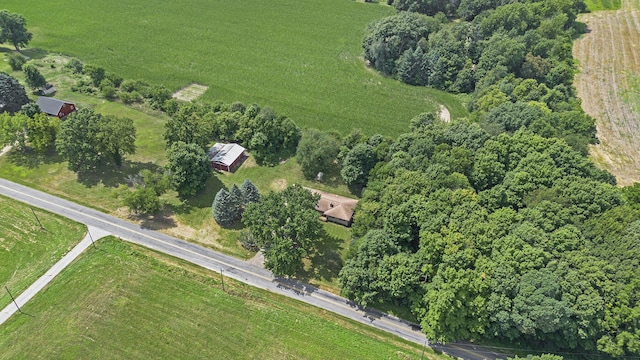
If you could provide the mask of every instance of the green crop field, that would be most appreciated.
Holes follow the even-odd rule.
[[[3,286],[8,287],[15,297],[26,289],[80,241],[86,230],[84,226],[38,209],[33,209],[46,230],[41,229],[30,208],[25,204],[0,196],[0,287],[0,310],[12,301]]]
[[[5,0],[1,7],[23,14],[34,37],[31,46],[75,56],[88,63],[97,64],[128,79],[144,79],[152,83],[166,85],[173,91],[194,82],[210,86],[204,97],[211,100],[254,102],[274,108],[278,113],[288,115],[301,126],[338,130],[344,134],[357,127],[369,134],[380,133],[393,136],[407,131],[409,120],[419,113],[437,109],[439,104],[446,105],[454,118],[466,115],[466,111],[455,96],[423,87],[413,87],[382,76],[367,68],[361,57],[361,44],[366,24],[393,13],[393,9],[385,5],[343,0],[273,0],[269,1],[227,0],[150,0],[142,2],[135,0],[92,1],[76,0],[44,1],[32,0]]]
[[[38,295],[22,309],[31,316],[13,316],[0,330],[0,359],[37,358],[103,358],[152,359],[156,358],[251,359],[420,359],[422,348],[417,345],[302,303],[225,279],[226,292],[221,290],[219,275],[108,237],[98,243],[98,249],[90,249],[68,268],[43,292]],[[439,358],[427,350],[425,358]]]

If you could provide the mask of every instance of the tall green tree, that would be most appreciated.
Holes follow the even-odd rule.
[[[171,145],[167,150],[167,158],[169,163],[166,168],[171,172],[173,180],[174,187],[181,196],[193,196],[198,192],[204,189],[205,185],[211,174],[211,167],[207,155],[203,149],[196,144],[189,144],[179,141]]]
[[[21,107],[29,102],[25,89],[16,79],[4,73],[0,73],[0,112],[8,112],[11,114],[20,111]]]
[[[397,61],[404,52],[411,49],[415,49],[418,42],[422,39],[428,39],[430,34],[435,32],[440,28],[440,23],[435,19],[408,12],[403,12],[371,23],[367,26],[365,38],[363,39],[364,57],[377,70],[389,75],[395,75],[397,71]]]
[[[168,147],[179,141],[187,143],[195,143],[204,148],[212,139],[212,123],[207,116],[207,109],[201,105],[188,103],[183,105],[169,118],[165,124],[164,137]]]
[[[72,113],[61,123],[59,132],[56,141],[57,152],[68,162],[69,169],[73,171],[88,171],[109,160],[113,161],[115,165],[120,166],[124,155],[135,153],[135,129],[130,119],[107,116],[103,116],[90,109],[82,109]]]
[[[6,113],[0,113],[0,146],[11,145],[16,145],[19,149],[24,150],[26,146],[27,138],[27,122],[29,118],[25,115],[20,113],[13,115]]]
[[[39,88],[45,85],[46,81],[44,77],[40,72],[36,66],[32,64],[25,64],[22,69],[25,75],[25,81],[28,87],[35,89]]]
[[[60,126],[60,120],[56,117],[52,117],[40,112],[27,119],[27,129],[30,146],[38,153],[42,153],[55,144],[56,137]]]
[[[244,197],[244,202],[245,206],[251,203],[260,201],[261,196],[257,188],[249,179],[245,179],[243,183],[240,188]]]
[[[315,209],[319,196],[312,193],[299,185],[291,185],[281,192],[273,192],[263,197],[260,202],[251,203],[246,207],[243,217],[243,223],[249,227],[252,234],[260,247],[264,250],[265,266],[277,276],[293,276],[303,267],[302,259],[307,256],[313,245],[314,241],[320,237],[323,228],[318,218],[318,214]]]
[[[91,170],[96,167],[102,162],[104,155],[100,152],[101,146],[98,136],[100,129],[102,120],[102,116],[90,109],[81,109],[70,114],[61,125],[56,141],[56,148],[61,157],[68,162],[68,168],[72,171],[78,172]]]
[[[171,185],[171,178],[165,172],[161,171],[153,171],[146,169],[139,172],[145,188],[149,188],[158,196],[163,195],[166,191],[170,189]]]
[[[16,13],[12,13],[7,10],[0,10],[0,43],[10,42],[15,47],[16,51],[19,51],[19,47],[23,47],[27,45],[32,38],[32,33],[28,32],[26,28],[26,21],[22,15]]]
[[[374,149],[371,145],[362,143],[357,145],[348,153],[343,162],[341,173],[343,179],[348,185],[361,184],[365,184],[368,178],[370,170],[374,167],[377,161]]]
[[[229,199],[229,192],[222,188],[217,192],[212,205],[213,218],[220,226],[225,227],[232,225],[235,220],[233,215],[230,210],[231,206]]]
[[[229,211],[234,220],[240,219],[245,208],[244,204],[245,202],[244,195],[240,189],[237,184],[233,184],[229,192],[229,207],[230,205]]]
[[[331,134],[314,129],[308,129],[303,134],[298,146],[296,154],[296,158],[302,169],[304,176],[308,179],[314,179],[319,172],[325,172],[335,166],[334,162],[339,152],[340,144],[336,138]]]
[[[98,139],[106,156],[109,156],[114,162],[116,166],[121,166],[123,159],[126,154],[133,154],[136,150],[135,142],[136,136],[136,130],[131,119],[122,117],[110,116],[105,116],[101,122]]]

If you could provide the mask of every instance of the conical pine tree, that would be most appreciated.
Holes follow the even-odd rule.
[[[212,206],[213,212],[213,218],[219,225],[224,227],[229,226],[233,223],[235,219],[230,211],[229,193],[225,189],[221,189],[216,195],[213,202]]]
[[[241,186],[241,190],[244,196],[244,203],[245,205],[253,202],[259,202],[260,200],[260,194],[257,188],[249,179],[245,179],[245,180]]]
[[[244,196],[242,192],[238,186],[235,183],[230,190],[228,200],[230,217],[231,216],[233,217],[234,221],[240,219],[241,216],[244,209]]]

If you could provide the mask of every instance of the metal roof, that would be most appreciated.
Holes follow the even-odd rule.
[[[52,115],[57,116],[61,109],[64,104],[74,104],[69,102],[53,98],[45,97],[38,97],[37,102],[36,102],[42,112]]]
[[[237,144],[232,143],[228,144],[217,143],[211,147],[208,153],[209,159],[212,162],[224,165],[225,166],[231,166],[236,159],[242,155],[245,150],[245,148]]]

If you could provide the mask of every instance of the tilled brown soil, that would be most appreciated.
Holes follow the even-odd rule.
[[[608,170],[616,176],[619,185],[629,185],[635,182],[640,182],[640,117],[638,111],[640,107],[640,99],[632,96],[638,89],[630,88],[630,82],[640,77],[640,12],[635,1],[623,0],[622,10],[614,11],[603,11],[582,15],[579,20],[587,23],[588,33],[575,42],[573,52],[580,65],[580,71],[574,79],[578,95],[582,100],[582,107],[587,113],[595,118],[600,144],[591,147],[591,156],[600,166]]]

